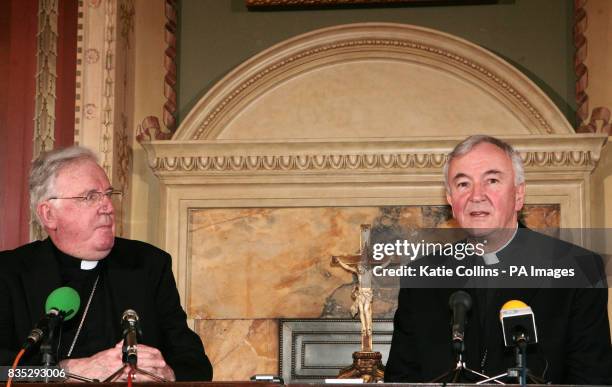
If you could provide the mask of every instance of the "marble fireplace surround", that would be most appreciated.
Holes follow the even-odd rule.
[[[590,223],[590,177],[608,137],[599,135],[576,135],[567,120],[539,88],[506,62],[482,48],[457,37],[416,26],[381,23],[364,23],[328,28],[301,35],[273,46],[234,69],[201,98],[170,140],[143,142],[150,166],[160,180],[160,246],[173,256],[173,267],[182,301],[194,328],[203,337],[215,368],[215,380],[245,379],[253,373],[278,372],[278,319],[318,317],[330,290],[351,282],[350,274],[328,267],[328,254],[352,254],[358,246],[358,212],[369,216],[377,207],[436,206],[445,205],[442,170],[446,154],[467,134],[486,133],[506,139],[520,151],[526,166],[528,205],[558,205],[561,227],[588,227]],[[309,250],[327,236],[324,227],[313,233],[317,220],[339,234],[350,234],[333,227],[345,212],[344,224],[357,223],[352,237],[334,244],[330,249]],[[283,227],[270,221],[277,212],[290,219],[293,210],[296,227]],[[270,244],[269,256],[252,254],[252,249]],[[320,276],[310,285],[304,276],[311,268]],[[243,274],[249,270],[266,270],[259,278]],[[277,298],[288,301],[280,308],[269,307]],[[227,245],[216,249],[211,240]],[[274,240],[270,240],[269,230],[274,230]],[[248,357],[258,361],[243,362]]]

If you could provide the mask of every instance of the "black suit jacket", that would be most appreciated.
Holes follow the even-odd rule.
[[[599,384],[612,384],[612,354],[607,309],[608,291],[607,287],[591,288],[544,288],[547,281],[541,281],[542,287],[515,289],[509,288],[491,289],[487,306],[480,304],[476,289],[465,289],[472,295],[473,307],[469,314],[465,335],[466,345],[465,359],[467,367],[493,376],[504,372],[515,364],[513,350],[504,346],[499,311],[505,302],[514,299],[523,301],[531,307],[534,313],[538,334],[538,343],[528,347],[527,364],[532,373],[554,383]],[[402,287],[399,294],[398,307],[395,315],[393,340],[385,373],[385,382],[429,382],[455,366],[455,360],[450,341],[451,312],[448,306],[449,298],[456,288],[432,289]],[[600,257],[576,246],[524,229],[519,229],[519,233],[509,246],[498,253],[502,264],[532,262],[540,260],[557,262],[574,267],[580,278],[589,278],[585,283],[600,286],[605,284]],[[479,317],[484,312],[484,321]]]
[[[181,305],[171,267],[171,257],[165,252],[149,244],[116,237],[114,247],[106,258],[102,274],[106,285],[111,293],[113,314],[106,317],[113,336],[109,344],[109,349],[121,339],[120,319],[124,310],[131,309],[137,311],[144,334],[141,342],[159,349],[170,367],[175,371],[176,380],[212,380],[212,366],[204,351],[201,339],[186,325],[186,315]],[[54,255],[52,243],[48,239],[28,244],[11,251],[0,252],[0,364],[9,365],[32,328],[44,314],[44,304],[49,293],[62,285],[58,266]]]

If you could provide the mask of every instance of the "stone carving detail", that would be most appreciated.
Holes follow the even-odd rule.
[[[90,120],[95,118],[97,113],[97,108],[95,104],[91,103],[84,105],[84,109],[85,117],[87,120]]]
[[[171,138],[173,132],[170,132],[166,129],[160,127],[159,119],[154,116],[148,116],[143,119],[142,123],[137,126],[137,133],[136,138],[139,143],[143,141],[160,140],[166,140]]]
[[[217,156],[205,156],[165,157],[155,158],[150,166],[155,172],[194,171],[217,172],[270,171],[312,171],[345,170],[394,169],[437,169],[442,168],[446,159],[446,154],[432,153],[428,154],[382,153],[380,154],[345,154],[291,155],[241,156],[237,155]],[[536,152],[520,153],[526,167],[585,167],[594,166],[596,161],[590,151],[563,151],[558,152]]]
[[[99,60],[100,55],[97,49],[87,49],[85,53],[85,58],[88,64],[93,64],[98,62]]]
[[[589,122],[583,122],[576,132],[589,133],[604,133],[612,136],[612,131],[611,112],[609,108],[603,107],[597,107],[593,109]]]
[[[413,41],[394,39],[358,39],[356,40],[346,40],[320,46],[302,51],[292,56],[283,58],[263,69],[235,88],[225,99],[218,103],[212,112],[205,117],[192,138],[196,139],[205,138],[209,128],[219,114],[244,92],[256,83],[265,81],[280,69],[307,60],[312,60],[312,56],[324,55],[326,56],[333,55],[334,51],[353,50],[381,47],[409,50],[417,50],[428,56],[434,56],[445,61],[451,61],[456,65],[470,72],[476,72],[490,82],[495,84],[520,105],[549,133],[553,133],[551,126],[538,110],[529,102],[527,98],[512,87],[508,81],[487,68],[469,59],[447,50]]]

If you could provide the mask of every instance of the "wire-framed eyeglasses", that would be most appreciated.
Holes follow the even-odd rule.
[[[69,199],[78,200],[87,206],[93,206],[98,204],[106,197],[112,200],[112,197],[115,196],[119,197],[122,195],[122,191],[116,190],[112,188],[103,192],[99,191],[89,191],[86,195],[82,196],[64,197],[51,197],[47,200],[62,200]]]

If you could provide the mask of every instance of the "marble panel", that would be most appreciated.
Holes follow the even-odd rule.
[[[278,345],[278,321],[274,320],[195,320],[195,330],[201,337],[204,343],[206,352],[213,366],[213,381],[244,381],[256,374],[278,374],[278,356],[279,352]]]
[[[360,224],[372,224],[372,243],[415,238],[421,228],[457,228],[449,206],[389,206],[381,207],[248,208],[236,209],[193,209],[190,214],[190,288],[187,301],[188,313],[195,318],[220,319],[299,318],[303,317],[350,318],[351,294],[356,278],[342,269],[330,265],[332,255],[355,254],[359,248]],[[559,205],[528,205],[520,216],[528,226],[555,228],[560,225]],[[396,306],[397,290],[387,285],[374,289],[374,318],[392,318]]]

